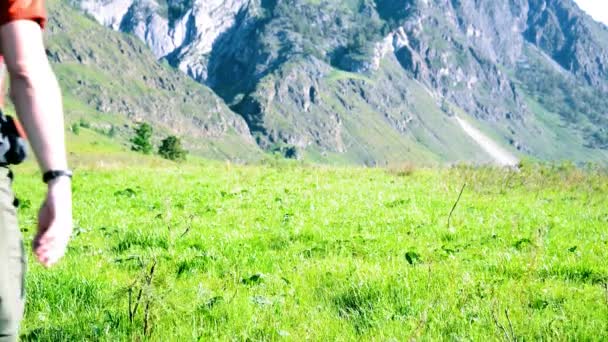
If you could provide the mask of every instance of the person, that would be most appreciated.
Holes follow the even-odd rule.
[[[54,266],[65,253],[72,231],[72,210],[71,173],[68,168],[65,144],[63,108],[60,90],[45,53],[42,30],[46,22],[46,12],[43,0],[2,0],[0,4],[0,52],[3,56],[10,79],[10,96],[15,106],[17,115],[27,134],[29,142],[48,187],[45,199],[38,213],[38,230],[32,245],[34,254],[40,263],[46,267]],[[11,189],[12,174],[6,165],[1,165],[0,170],[0,342],[17,340],[19,325],[23,315],[24,297],[25,254],[18,227]]]

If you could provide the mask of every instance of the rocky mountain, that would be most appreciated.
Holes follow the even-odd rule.
[[[511,156],[608,162],[608,28],[583,13],[572,0],[343,0],[73,0],[75,4],[105,26],[137,36],[149,46],[156,58],[179,69],[195,80],[209,87],[236,113],[245,120],[258,145],[267,150],[278,150],[287,155],[323,161],[344,161],[374,165],[408,160],[422,162],[516,160]],[[483,139],[471,133],[467,126],[472,126]]]
[[[50,19],[47,31],[47,53],[62,87],[68,122],[79,123],[103,133],[110,132],[125,141],[131,136],[134,123],[145,121],[154,125],[157,131],[156,140],[160,139],[169,134],[176,134],[184,138],[188,149],[196,153],[210,157],[246,160],[262,155],[243,118],[231,111],[214,92],[166,64],[159,63],[156,58],[138,38],[107,29],[61,1],[51,1],[48,5]]]

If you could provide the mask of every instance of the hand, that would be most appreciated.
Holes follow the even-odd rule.
[[[39,212],[38,221],[38,231],[33,243],[33,251],[40,263],[46,267],[50,267],[62,258],[65,253],[72,231],[72,209],[71,180],[67,177],[60,177],[49,182],[47,196]]]

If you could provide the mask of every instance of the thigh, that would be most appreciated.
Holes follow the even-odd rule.
[[[16,211],[13,205],[13,196],[10,186],[10,182],[7,169],[0,167],[0,342],[9,341],[14,341],[18,333],[18,327],[23,314],[25,292],[24,289],[25,263],[25,255],[20,232],[17,225]]]

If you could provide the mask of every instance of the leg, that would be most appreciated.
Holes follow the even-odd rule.
[[[12,204],[13,195],[10,186],[11,181],[8,176],[9,172],[7,168],[0,168],[0,342],[12,342],[17,340],[19,324],[22,318],[24,306],[24,287],[25,265],[25,256],[20,234],[17,224],[16,211]]]

